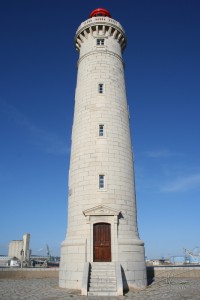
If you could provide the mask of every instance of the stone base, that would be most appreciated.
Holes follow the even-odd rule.
[[[146,266],[144,256],[144,243],[138,239],[118,239],[118,262],[121,266],[123,285],[124,292],[133,289],[137,290],[145,288],[147,285],[147,281]],[[74,289],[81,290],[82,284],[84,265],[86,261],[86,245],[85,240],[66,240],[62,243],[61,250],[61,257],[59,273],[59,286],[63,288]]]
[[[141,241],[137,239],[136,240],[132,239],[133,240],[119,240],[119,247],[118,258],[122,268],[122,273],[123,285],[124,291],[133,290],[137,290],[144,289],[147,285],[147,278],[146,265],[144,255],[144,243]]]
[[[59,272],[59,285],[61,288],[76,289],[81,290],[82,281],[84,264],[85,262],[85,242],[82,240],[76,241],[78,240],[66,240],[62,243],[61,248],[61,258]]]

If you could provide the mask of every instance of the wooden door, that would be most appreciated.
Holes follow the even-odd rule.
[[[93,235],[94,251],[93,255],[94,259],[93,258],[94,262],[110,262],[111,260],[111,228],[110,224],[106,223],[98,223],[93,225]]]

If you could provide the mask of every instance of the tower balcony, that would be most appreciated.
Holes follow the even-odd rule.
[[[89,36],[98,37],[113,37],[121,46],[122,52],[124,51],[127,42],[125,32],[123,28],[119,22],[107,16],[99,16],[95,17],[92,17],[81,23],[81,25],[79,26],[75,36],[75,45],[77,50],[79,51],[83,42],[87,40]]]

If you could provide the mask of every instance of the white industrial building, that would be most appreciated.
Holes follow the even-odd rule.
[[[23,235],[23,239],[21,240],[12,240],[9,245],[9,249],[8,256],[11,257],[15,257],[21,261],[26,261],[24,260],[29,259],[30,253],[30,234],[28,233]]]

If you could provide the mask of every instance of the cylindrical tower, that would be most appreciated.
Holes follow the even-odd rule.
[[[131,288],[143,288],[146,284],[146,270],[144,258],[144,244],[139,238],[137,225],[133,157],[129,121],[129,116],[124,75],[124,63],[122,57],[122,53],[126,46],[126,38],[124,30],[119,22],[115,21],[106,9],[96,9],[90,14],[90,18],[82,23],[76,32],[75,41],[76,48],[79,52],[77,83],[75,97],[75,108],[72,132],[72,140],[69,176],[68,215],[68,225],[66,238],[62,245],[60,271],[60,287],[81,289],[84,264],[86,262],[107,262],[120,263],[122,269],[124,289]]]

